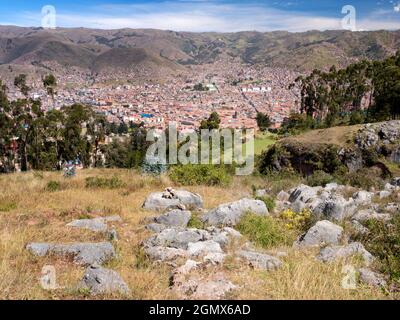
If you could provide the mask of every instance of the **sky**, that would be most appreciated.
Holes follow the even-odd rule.
[[[146,1],[142,0],[49,0],[45,1],[37,0],[0,0],[0,25],[11,25],[37,27],[49,25],[49,15],[43,14],[41,9],[46,5],[54,6],[55,12],[55,18],[50,24],[59,27],[81,27],[107,29],[132,28],[150,28],[167,30],[200,32],[209,31],[226,32],[249,31],[267,31],[284,30],[294,32],[300,32],[309,30],[348,29],[355,31],[388,29],[389,30],[400,29],[400,0],[288,0],[284,1],[274,0],[153,0]],[[346,10],[342,12],[344,5],[350,5],[354,7],[355,12]],[[345,17],[345,23],[341,22]]]

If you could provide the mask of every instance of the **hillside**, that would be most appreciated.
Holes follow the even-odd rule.
[[[2,244],[0,248],[0,299],[89,299],[112,298],[147,299],[167,299],[182,298],[180,289],[170,287],[170,277],[176,265],[172,263],[152,262],[142,249],[142,242],[154,234],[144,227],[157,213],[143,209],[142,204],[151,192],[161,191],[174,184],[165,177],[158,178],[142,176],[134,171],[120,170],[80,170],[76,178],[64,179],[59,173],[33,172],[0,176],[0,238]],[[324,263],[314,258],[319,249],[311,248],[300,250],[293,247],[290,241],[293,230],[286,229],[286,236],[273,233],[267,252],[281,260],[283,264],[275,270],[259,270],[235,259],[234,254],[238,244],[225,247],[228,253],[224,263],[212,265],[205,264],[197,273],[190,272],[193,282],[198,283],[200,277],[216,276],[223,277],[225,282],[219,282],[217,291],[230,281],[236,288],[227,295],[233,299],[377,299],[394,298],[395,294],[385,295],[381,289],[362,285],[356,290],[349,290],[342,287],[344,261]],[[111,241],[117,253],[117,257],[106,263],[104,267],[117,271],[130,289],[129,295],[111,294],[92,296],[88,290],[78,290],[76,286],[85,271],[85,267],[73,263],[72,258],[61,258],[57,256],[35,256],[24,248],[29,242],[69,243],[105,241],[106,234],[67,226],[72,220],[119,215],[123,221],[114,220],[110,223],[118,234],[118,240]],[[204,200],[204,208],[210,209],[227,202],[253,196],[248,177],[238,178],[228,187],[184,187],[199,194]],[[50,291],[42,290],[38,280],[45,265],[54,266],[60,288]],[[90,187],[85,179],[89,177],[118,179],[122,184],[114,186]],[[278,184],[252,176],[251,183],[258,186],[279,188]],[[289,189],[301,181],[286,180],[284,188]],[[252,238],[249,234],[239,241],[240,245]],[[352,259],[353,266],[362,265],[359,259]],[[263,223],[277,221],[267,217]],[[250,224],[255,232],[260,232],[259,228]],[[246,225],[238,228],[245,233]],[[192,220],[192,226],[200,227]],[[286,245],[281,242],[288,237]],[[263,238],[270,232],[266,229]],[[179,281],[175,272],[174,281]],[[257,244],[257,250],[262,250]]]
[[[224,60],[235,59],[240,62],[257,65],[288,68],[299,71],[304,71],[316,68],[327,68],[333,64],[342,67],[361,59],[382,59],[396,52],[400,43],[400,31],[351,32],[347,31],[312,31],[301,33],[277,32],[200,33],[178,32],[147,29],[143,30],[123,29],[119,30],[71,29],[44,30],[40,28],[27,28],[0,26],[0,64],[12,64],[39,65],[54,62],[61,67],[75,66],[94,72],[99,71],[99,65],[109,64],[111,69],[115,67],[129,68],[136,60],[147,61],[153,70],[161,65],[169,69],[178,69],[184,65],[212,63],[220,59]],[[146,49],[146,57],[142,60],[141,53],[130,49]],[[117,66],[115,56],[119,57]]]

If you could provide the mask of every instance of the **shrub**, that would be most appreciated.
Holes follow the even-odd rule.
[[[205,225],[205,223],[204,222],[200,220],[199,216],[195,214],[192,214],[191,218],[188,223],[188,228],[204,229]]]
[[[264,202],[266,205],[269,211],[273,211],[274,210],[276,205],[275,200],[273,197],[267,196],[263,196],[261,197],[256,197],[256,200],[260,200]]]
[[[338,178],[340,179],[340,183],[346,184],[366,190],[368,190],[372,188],[379,189],[383,188],[384,184],[384,180],[380,176],[379,169],[375,168],[364,168],[355,172],[349,173],[346,175]]]
[[[114,177],[107,179],[109,178],[97,177],[90,177],[86,178],[86,188],[98,188],[111,189],[115,189],[120,188],[124,186],[124,184],[118,177],[114,176]]]
[[[169,173],[169,177],[176,183],[183,185],[197,185],[218,186],[222,186],[227,185],[231,182],[231,177],[223,166],[209,165],[195,165],[190,164],[186,165],[181,165],[172,167]]]
[[[295,231],[286,227],[283,221],[269,216],[261,216],[251,213],[247,213],[241,220],[237,226],[237,229],[251,241],[261,247],[266,249],[282,245],[291,245],[297,236]]]
[[[301,232],[306,231],[310,228],[314,221],[313,220],[311,212],[309,209],[304,209],[300,212],[296,212],[290,209],[287,209],[280,213],[279,217],[285,224],[288,229],[291,229],[301,231]]]
[[[393,216],[390,224],[375,220],[368,220],[365,225],[371,231],[366,235],[361,235],[356,239],[362,242],[368,251],[379,259],[381,271],[389,275],[393,281],[400,281],[400,212]]]
[[[46,186],[46,191],[50,192],[54,192],[59,191],[62,189],[61,184],[60,182],[55,181],[51,180],[53,181],[49,181]]]
[[[324,186],[327,184],[335,181],[335,178],[331,175],[321,170],[318,170],[308,177],[307,178],[307,185],[312,186]]]

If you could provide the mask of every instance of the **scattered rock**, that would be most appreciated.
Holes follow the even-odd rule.
[[[204,230],[192,229],[170,228],[162,231],[158,234],[147,239],[144,243],[147,246],[161,246],[187,250],[189,243],[207,240],[208,233]]]
[[[366,205],[371,203],[374,194],[371,192],[366,191],[362,190],[363,191],[359,191],[354,194],[353,193],[353,198],[356,204]]]
[[[203,260],[204,262],[214,264],[212,265],[222,264],[226,257],[226,254],[222,253],[215,252],[211,252],[204,256]]]
[[[102,242],[100,243],[86,243],[64,244],[36,243],[32,243],[28,244],[26,248],[33,254],[37,256],[43,257],[47,255],[68,256],[72,256],[74,263],[81,265],[91,265],[96,264],[100,265],[110,260],[115,257],[115,252],[114,248],[110,242]]]
[[[187,251],[190,256],[195,256],[206,255],[212,253],[223,253],[223,251],[221,248],[220,244],[214,241],[210,240],[206,241],[202,241],[193,243],[189,243]]]
[[[365,221],[373,219],[381,221],[388,221],[391,219],[391,215],[389,214],[377,213],[370,209],[365,209],[367,210],[361,210],[356,213],[352,218],[354,220],[361,222],[365,222]]]
[[[357,242],[352,243],[345,246],[329,246],[321,249],[318,259],[324,262],[330,262],[341,259],[345,259],[358,254],[361,255],[365,262],[368,266],[374,260],[373,256],[367,251],[361,243]]]
[[[165,262],[170,261],[174,261],[179,258],[184,258],[188,255],[187,254],[186,250],[167,247],[157,246],[153,246],[149,247],[145,247],[144,250],[145,253],[148,257],[149,258],[154,261],[160,261]]]
[[[302,184],[297,187],[296,188],[291,190],[290,196],[289,198],[289,202],[293,203],[296,201],[300,201],[304,203],[308,202],[309,200],[317,197],[318,193],[318,192],[322,190],[322,187],[310,187],[306,185]]]
[[[238,254],[241,258],[248,262],[250,266],[257,269],[268,270],[273,270],[279,268],[282,264],[282,263],[279,259],[274,257],[267,254],[246,250],[241,250]]]
[[[237,288],[233,283],[226,279],[223,273],[212,274],[206,277],[203,277],[199,275],[192,275],[189,279],[185,273],[184,275],[177,273],[175,273],[172,278],[172,290],[178,294],[182,299],[188,299],[195,300],[193,299],[206,300],[216,300],[220,299],[225,298],[228,293]]]
[[[223,204],[205,214],[201,217],[202,221],[211,225],[220,226],[233,226],[237,224],[240,220],[242,216],[248,212],[254,213],[258,215],[268,215],[268,209],[263,201],[250,199],[245,198],[238,201],[225,204]]]
[[[369,229],[362,225],[359,221],[355,220],[352,220],[351,223],[352,228],[356,231],[356,233],[365,235],[369,233]]]
[[[191,211],[173,210],[165,214],[154,218],[155,223],[156,223],[168,226],[186,227],[188,224],[191,218]]]
[[[173,192],[172,196],[170,192],[166,192],[170,195],[168,197],[165,192],[151,193],[146,199],[143,205],[144,209],[156,211],[165,211],[168,209],[183,209],[182,205],[186,208],[195,210],[203,208],[203,201],[200,195],[196,194],[183,190],[177,190]]]
[[[106,232],[108,227],[107,228],[107,223],[110,222],[121,222],[122,220],[120,216],[116,215],[112,216],[106,217],[99,217],[91,219],[81,219],[75,220],[67,224],[68,227],[71,227],[85,229],[90,230],[96,232]]]
[[[103,232],[107,231],[107,225],[102,218],[95,218],[93,219],[85,219],[75,220],[67,224],[68,227],[71,227],[85,229],[90,230],[96,232]]]
[[[168,227],[162,224],[154,223],[152,223],[145,226],[146,229],[151,231],[155,233],[159,233],[168,228]]]
[[[110,294],[117,293],[127,295],[130,293],[130,289],[117,272],[112,270],[93,265],[87,268],[84,275],[79,287],[85,289],[89,290],[92,295]]]
[[[382,199],[392,196],[390,195],[393,193],[387,190],[382,190],[384,191],[380,191],[378,194],[379,198]]]
[[[346,201],[343,196],[339,195],[332,195],[327,198],[317,203],[315,207],[311,209],[316,216],[320,217],[324,217],[330,220],[342,221],[346,218],[350,217],[354,212],[356,210],[356,206],[354,205],[353,201]]]
[[[380,274],[375,272],[370,269],[366,268],[361,268],[358,270],[360,275],[360,280],[364,283],[371,286],[378,287],[385,287],[387,284],[386,280],[384,279],[383,275]]]
[[[342,238],[343,232],[343,228],[327,220],[323,220],[318,222],[312,227],[308,230],[306,234],[299,239],[296,244],[304,247],[307,246],[313,246],[327,244],[338,244]]]

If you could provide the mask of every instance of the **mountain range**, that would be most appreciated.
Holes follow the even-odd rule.
[[[395,53],[400,47],[400,31],[374,31],[354,32],[341,30],[329,31],[311,31],[300,33],[292,33],[284,31],[268,32],[198,33],[167,31],[148,29],[130,29],[108,30],[77,28],[70,29],[60,28],[53,30],[46,30],[42,28],[27,28],[11,26],[0,26],[0,65],[47,67],[51,63],[63,68],[77,67],[95,74],[109,72],[145,69],[150,72],[164,70],[173,72],[185,70],[185,66],[207,64],[226,59],[248,64],[272,67],[281,67],[299,71],[307,71],[317,68],[327,68],[333,65],[341,67],[362,59],[382,59]]]

